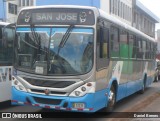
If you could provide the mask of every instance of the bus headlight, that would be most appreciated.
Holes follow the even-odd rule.
[[[79,91],[75,91],[75,96],[80,96],[81,92]]]
[[[79,87],[72,92],[71,93],[69,96],[74,97],[78,97],[86,95],[88,93],[94,93],[95,91],[95,82],[89,82]]]
[[[12,86],[14,86],[17,90],[27,92],[26,88],[23,86],[21,82],[20,82],[15,78],[13,78],[12,82]]]

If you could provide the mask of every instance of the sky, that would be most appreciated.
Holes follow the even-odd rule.
[[[138,0],[146,7],[159,18],[160,18],[160,0]],[[160,24],[156,24],[156,30],[159,29],[160,29]]]

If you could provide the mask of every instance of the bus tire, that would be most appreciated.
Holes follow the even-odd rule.
[[[116,90],[114,86],[115,85],[112,85],[109,93],[108,100],[108,104],[106,110],[108,112],[113,112],[114,106],[115,108],[116,100]]]
[[[145,86],[146,82],[145,84],[146,81],[143,81],[142,89],[138,92],[141,94],[142,94],[146,91],[145,90],[146,84]]]

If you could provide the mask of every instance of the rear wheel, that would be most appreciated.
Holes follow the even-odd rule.
[[[158,70],[156,70],[155,79],[154,77],[154,82],[158,82],[159,78],[159,74]]]
[[[143,81],[142,89],[140,90],[140,94],[143,94],[145,91],[146,85],[146,81]]]

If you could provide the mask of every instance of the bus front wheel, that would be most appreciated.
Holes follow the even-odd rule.
[[[115,88],[112,84],[112,86],[110,90],[108,98],[108,102],[107,109],[106,108],[107,112],[112,112],[116,103],[116,93]]]

